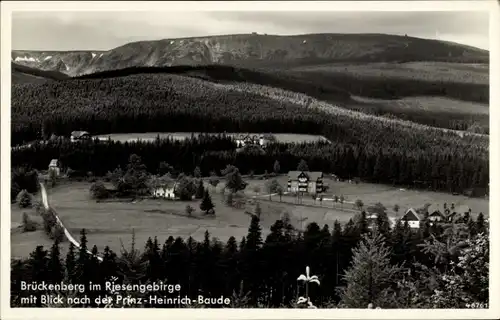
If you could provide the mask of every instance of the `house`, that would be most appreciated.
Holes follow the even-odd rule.
[[[55,172],[55,175],[58,176],[60,175],[61,168],[60,167],[60,163],[58,159],[52,159],[49,164],[48,169],[49,175],[51,172]]]
[[[408,225],[413,229],[418,229],[420,226],[420,222],[423,218],[422,214],[418,212],[413,208],[409,208],[402,217],[401,220],[402,222],[408,221]]]
[[[71,134],[71,140],[72,142],[89,139],[91,138],[90,134],[86,131],[73,131]]]
[[[437,204],[433,204],[427,207],[428,218],[430,222],[444,222],[448,213],[443,213],[441,210],[441,206]]]
[[[366,213],[366,218],[368,226],[369,229],[373,229],[373,228],[376,224],[376,222],[378,215],[376,212],[371,212],[368,210],[364,213]]]
[[[236,142],[237,148],[241,148],[250,145],[259,146],[263,148],[264,148],[267,143],[268,143],[268,139],[266,138],[262,135],[255,135],[251,136],[250,134],[244,134],[237,136],[235,140]]]
[[[315,194],[323,192],[323,172],[298,171],[290,171],[288,174],[288,192],[295,193],[304,193]]]
[[[175,193],[177,182],[173,181],[158,181],[152,186],[151,191],[151,193],[154,198],[170,199],[174,200],[176,198]]]

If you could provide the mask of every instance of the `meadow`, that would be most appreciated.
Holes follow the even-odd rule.
[[[140,140],[145,141],[152,141],[159,137],[162,139],[185,140],[193,135],[198,136],[200,133],[195,132],[150,132],[146,133],[119,133],[96,135],[101,140],[106,140],[110,139],[114,141],[127,142]],[[286,133],[274,133],[271,135],[275,137],[277,142],[284,143],[306,143],[320,141],[328,141],[325,137],[319,135]],[[225,133],[226,136],[238,137],[242,135],[259,136],[266,133]],[[212,133],[216,135],[220,133]],[[208,133],[202,133],[205,135]]]
[[[396,63],[381,63],[351,64],[337,63],[328,65],[310,66],[297,68],[294,70],[303,71],[325,72],[338,73],[344,73],[362,77],[389,78],[423,80],[421,81],[438,82],[445,81],[458,83],[489,84],[489,66],[486,64],[471,64],[440,62],[430,62],[420,61],[418,62]]]
[[[443,193],[401,189],[383,185],[365,183],[353,184],[325,179],[330,188],[324,196],[325,200],[321,204],[308,196],[304,197],[301,205],[296,204],[296,199],[290,195],[284,195],[281,200],[278,195],[271,196],[271,202],[265,184],[270,180],[244,178],[249,183],[244,192],[245,197],[241,207],[228,207],[223,200],[223,181],[215,188],[207,185],[215,205],[216,217],[204,216],[199,208],[199,200],[187,201],[174,201],[150,199],[133,202],[120,201],[98,202],[89,198],[90,182],[72,182],[64,183],[48,190],[49,203],[54,208],[69,231],[76,239],[82,227],[86,229],[90,245],[96,244],[101,251],[108,244],[112,250],[119,251],[122,242],[126,246],[130,243],[132,230],[134,230],[137,243],[142,244],[151,236],[157,236],[160,242],[164,242],[169,236],[186,238],[190,236],[197,240],[202,240],[207,229],[212,237],[216,237],[225,242],[232,235],[238,240],[247,235],[250,218],[249,212],[254,213],[257,201],[262,210],[261,223],[264,238],[269,232],[269,227],[287,212],[294,227],[302,229],[310,222],[316,222],[321,226],[328,224],[331,228],[335,220],[344,223],[355,216],[359,211],[353,204],[358,199],[362,200],[365,208],[378,202],[386,206],[389,217],[401,216],[408,207],[418,208],[427,203],[442,207],[444,203],[471,207],[474,218],[480,212],[489,217],[489,201],[483,198],[470,198]],[[22,213],[27,212],[33,220],[42,223],[41,217],[37,216],[34,209],[21,209],[14,203],[11,207],[11,256],[16,257],[26,257],[36,245],[50,246],[52,242],[40,228],[36,232],[21,232]],[[335,203],[331,200],[334,195],[345,196],[345,204]],[[185,209],[188,204],[195,209],[192,217],[188,217]],[[282,186],[286,187],[287,177],[283,175],[276,178]],[[392,210],[396,203],[401,207],[399,214]],[[67,245],[62,245],[63,254],[67,249]]]
[[[385,104],[395,108],[400,108],[403,113],[405,110],[419,110],[425,112],[442,111],[444,112],[457,113],[465,115],[489,115],[489,106],[486,104],[474,102],[468,102],[442,97],[423,96],[417,97],[405,97],[407,98],[389,100],[385,99],[381,99],[353,96],[353,100],[364,103],[370,103]]]
[[[442,208],[444,203],[450,205],[453,203],[456,207],[463,206],[467,206],[471,208],[474,217],[481,212],[486,216],[489,216],[489,200],[485,198],[471,198],[461,195],[453,195],[448,193],[407,189],[381,184],[366,183],[362,182],[358,184],[352,183],[345,181],[336,181],[330,178],[326,177],[322,180],[330,187],[324,195],[324,199],[331,199],[336,195],[338,196],[343,195],[345,199],[343,206],[330,200],[324,200],[322,205],[325,209],[346,210],[350,211],[354,209],[354,202],[359,199],[363,202],[365,208],[379,202],[383,204],[388,210],[388,216],[394,216],[395,214],[392,209],[396,203],[400,208],[399,215],[410,207],[415,208],[419,208],[428,203],[434,206],[438,206]],[[262,196],[262,199],[268,199],[266,188],[266,180],[247,180],[249,184],[245,190],[246,194],[254,196]],[[313,200],[310,196],[305,196],[302,200],[303,204],[319,206],[321,202]],[[281,202],[296,203],[296,198],[290,195],[284,195]],[[277,177],[278,182],[286,188],[287,182],[287,175]],[[276,195],[271,197],[272,200],[278,202],[280,197]],[[259,187],[260,193],[255,193],[255,187]]]

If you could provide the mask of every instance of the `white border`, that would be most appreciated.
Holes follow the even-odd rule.
[[[500,210],[497,198],[500,189],[494,181],[498,181],[500,159],[498,151],[499,131],[495,120],[500,119],[500,98],[496,90],[500,89],[499,68],[499,57],[500,53],[499,40],[500,21],[499,8],[496,1],[479,1],[342,1],[278,1],[274,2],[254,1],[239,2],[235,1],[221,2],[121,2],[99,1],[60,2],[50,1],[10,1],[1,3],[1,133],[1,231],[1,290],[0,319],[7,319],[90,319],[109,318],[134,319],[140,318],[225,319],[325,319],[333,318],[346,319],[423,319],[427,318],[442,319],[464,318],[471,319],[493,319],[500,318],[500,308],[495,303],[499,296],[499,248],[498,221],[496,214]],[[10,203],[9,199],[10,187],[10,146],[11,20],[11,12],[21,11],[191,11],[378,11],[490,11],[490,17],[490,153],[490,211],[491,239],[490,276],[490,310],[414,310],[320,309],[315,310],[305,309],[170,309],[70,309],[32,309],[10,308],[10,213]]]

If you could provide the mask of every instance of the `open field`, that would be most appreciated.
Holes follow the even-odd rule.
[[[400,208],[400,213],[411,207],[418,208],[428,203],[432,205],[439,205],[441,208],[445,202],[449,205],[453,203],[457,206],[465,205],[470,207],[474,217],[482,211],[485,216],[489,216],[489,201],[484,198],[471,198],[461,195],[453,195],[446,193],[428,191],[410,190],[398,188],[380,184],[363,183],[355,184],[351,184],[347,182],[339,182],[325,177],[324,182],[329,185],[329,189],[323,198],[331,199],[336,195],[338,196],[343,195],[345,199],[343,209],[352,210],[354,202],[358,199],[363,201],[365,207],[380,202],[389,209],[390,215],[395,204],[398,204]],[[245,190],[245,193],[251,196],[262,195],[268,194],[265,186],[266,180],[247,180],[249,184]],[[325,209],[330,208],[340,209],[341,205],[330,200],[324,200],[322,204]],[[315,205],[319,206],[319,201],[315,201],[309,196],[304,196],[301,203],[311,205]],[[285,195],[281,198],[283,202],[295,203],[297,198]],[[280,184],[286,188],[287,182],[287,176],[279,176],[277,178]],[[271,198],[278,203],[279,196],[276,195]],[[260,188],[259,194],[255,193],[254,188],[256,186]]]
[[[149,141],[155,140],[157,136],[163,139],[169,138],[176,140],[183,140],[191,137],[192,134],[197,135],[201,133],[181,132],[151,132],[147,133],[128,133],[120,134],[122,133],[112,134],[98,135],[98,139],[107,140],[109,137],[112,140],[124,142],[127,141],[134,141],[138,140]],[[285,143],[297,143],[321,141],[328,141],[325,137],[317,135],[287,133],[286,133],[274,133],[272,134],[278,142]],[[249,134],[250,136],[264,134],[266,133],[225,133],[229,136],[237,136]]]
[[[239,240],[247,234],[250,218],[244,211],[255,212],[255,200],[249,199],[245,207],[239,209],[227,207],[222,201],[221,187],[211,191],[216,213],[216,218],[202,216],[199,207],[199,200],[189,202],[158,200],[145,200],[134,203],[128,202],[107,202],[97,203],[89,198],[89,191],[90,183],[74,183],[61,185],[48,191],[49,203],[56,211],[70,233],[78,240],[80,229],[86,228],[90,246],[97,245],[100,251],[107,245],[117,252],[120,248],[120,240],[126,245],[130,242],[132,228],[136,235],[136,242],[141,249],[148,237],[157,236],[162,243],[170,236],[180,236],[186,238],[191,236],[197,240],[203,240],[205,230],[209,231],[212,237],[216,237],[223,241],[227,241],[230,236],[235,236]],[[303,217],[308,217],[305,223],[315,221],[322,225],[326,222],[330,224],[336,219],[344,223],[352,217],[352,213],[337,211],[330,208],[313,208],[284,203],[262,201],[261,205],[262,211],[261,222],[263,237],[267,235],[270,226],[286,212],[290,215],[291,221],[296,227],[301,227],[299,220]],[[26,256],[38,245],[43,245],[48,249],[52,242],[41,230],[24,234],[16,229],[11,236],[12,257]],[[11,230],[20,224],[22,212],[16,205],[12,205]],[[184,208],[188,205],[192,206],[195,210],[192,218],[186,216]],[[42,220],[35,216],[34,210],[26,209],[32,212],[32,218]],[[65,243],[63,251],[67,250]]]
[[[379,63],[357,64],[348,64],[338,63],[327,65],[310,66],[295,68],[295,70],[302,71],[327,72],[345,73],[363,77],[381,77],[401,79],[414,79],[428,81],[432,82],[437,81],[445,81],[461,83],[489,84],[489,66],[485,64],[471,64],[438,62],[409,62],[407,63]]]
[[[486,104],[462,101],[454,99],[439,97],[422,96],[420,97],[407,97],[402,99],[392,100],[381,99],[353,96],[353,100],[364,103],[373,103],[389,105],[392,107],[399,108],[403,111],[406,109],[426,111],[441,111],[453,113],[470,114],[489,115],[489,106]]]
[[[457,206],[466,205],[471,208],[474,218],[480,211],[489,217],[489,201],[481,198],[470,198],[442,193],[401,189],[383,185],[363,183],[356,185],[324,178],[330,187],[323,202],[315,201],[309,196],[303,196],[302,205],[296,205],[296,199],[290,195],[284,195],[281,203],[278,195],[273,195],[270,202],[266,186],[268,180],[244,179],[249,183],[244,192],[246,201],[242,208],[230,208],[223,203],[221,190],[224,186],[223,181],[215,188],[207,186],[212,194],[212,199],[215,205],[216,218],[202,216],[199,207],[199,200],[190,202],[158,200],[146,200],[135,202],[107,202],[97,203],[89,198],[90,183],[82,182],[74,182],[63,184],[48,190],[49,203],[57,212],[64,224],[78,241],[80,229],[86,228],[90,246],[97,245],[100,251],[107,245],[115,251],[120,250],[120,240],[126,245],[130,242],[132,229],[135,229],[137,244],[141,249],[147,238],[157,236],[160,242],[164,242],[169,236],[191,237],[202,241],[206,229],[213,236],[225,242],[230,236],[234,236],[239,240],[247,234],[250,218],[244,211],[254,212],[256,200],[262,208],[261,224],[264,239],[268,233],[270,226],[287,211],[294,226],[301,228],[311,222],[316,222],[321,226],[327,224],[331,226],[335,220],[345,223],[358,212],[353,204],[356,199],[361,199],[366,207],[379,201],[386,206],[390,217],[396,216],[392,209],[396,203],[400,206],[399,216],[409,207],[418,208],[427,203],[442,206],[444,202]],[[19,228],[21,222],[22,212],[28,212],[33,219],[41,223],[41,218],[36,216],[34,209],[20,209],[15,205],[11,205],[11,253],[13,257],[27,256],[39,244],[49,249],[52,242],[41,229],[31,233],[22,233]],[[344,195],[346,202],[342,205],[331,201],[334,195]],[[187,217],[184,210],[188,204],[195,209],[192,217]],[[283,175],[276,178],[286,188],[287,177]],[[68,243],[63,245],[63,251],[66,252]],[[259,192],[255,193],[255,187],[260,188]]]

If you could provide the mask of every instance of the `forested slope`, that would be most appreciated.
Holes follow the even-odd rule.
[[[359,176],[377,182],[394,182],[393,172],[401,172],[402,176],[396,179],[399,183],[412,184],[416,181],[436,181],[436,188],[449,190],[454,181],[461,180],[459,190],[478,185],[486,188],[488,173],[488,138],[484,136],[465,136],[461,138],[456,134],[400,121],[372,116],[335,107],[306,96],[269,87],[261,87],[257,90],[250,85],[241,84],[237,85],[219,84],[177,75],[161,74],[138,75],[123,77],[87,80],[75,80],[35,85],[25,85],[14,90],[12,112],[13,140],[35,140],[43,125],[45,134],[67,135],[74,130],[88,130],[93,134],[115,132],[173,132],[177,131],[216,132],[286,132],[320,134],[333,141],[332,145],[310,146],[289,146],[284,149],[271,149],[267,155],[246,157],[231,150],[204,152],[200,151],[195,154],[212,164],[225,164],[237,161],[243,171],[271,169],[273,158],[291,154],[287,168],[293,169],[298,158],[307,158],[320,170],[337,172],[336,163],[350,156],[349,165],[340,165],[348,176]],[[47,153],[42,156],[41,147],[19,151],[23,155],[18,158],[13,154],[13,165],[29,162],[35,150],[38,158],[58,156],[62,151],[80,154],[85,150],[76,151],[74,146],[48,147]],[[142,153],[151,150],[145,158],[159,160],[159,147],[144,148],[139,146]],[[92,158],[104,156],[113,159],[109,151],[90,151]],[[112,169],[119,160],[105,168],[92,168],[101,172]],[[179,165],[184,157],[171,160]],[[135,148],[125,147],[132,153],[137,153]],[[188,166],[194,166],[192,155]],[[208,164],[205,170],[213,170]]]
[[[338,72],[288,71],[237,68],[229,66],[210,66],[146,67],[130,68],[101,72],[76,78],[80,79],[101,79],[139,74],[156,74],[167,73],[184,75],[219,83],[246,83],[263,85],[306,94],[317,99],[333,103],[344,108],[360,111],[370,114],[389,116],[437,127],[458,130],[489,132],[489,119],[488,115],[470,112],[449,112],[441,110],[428,110],[424,112],[420,110],[396,108],[388,103],[362,103],[351,98],[351,94],[374,98],[393,99],[412,96],[438,96],[474,102],[489,103],[489,85],[478,83],[465,83],[446,78],[433,78],[425,80],[418,78],[387,77],[380,73],[377,77]]]

